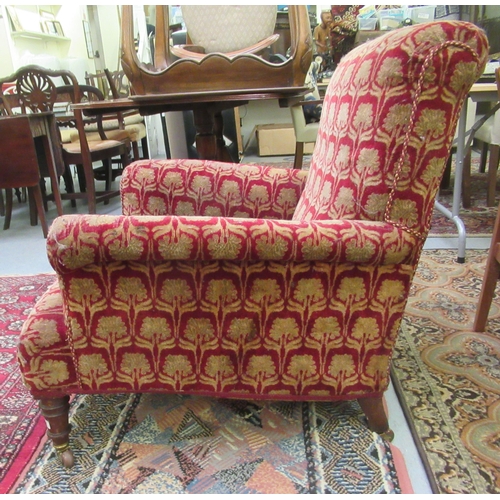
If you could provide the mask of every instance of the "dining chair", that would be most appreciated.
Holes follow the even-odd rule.
[[[128,134],[132,146],[133,160],[145,159],[149,157],[149,152],[147,138],[147,132],[144,117],[139,114],[136,110],[129,111],[103,115],[103,127],[109,139],[114,139],[116,134],[120,134],[119,130],[125,130]],[[103,92],[105,99],[116,99],[125,98],[130,95],[130,86],[127,81],[125,74],[122,70],[116,71],[110,71],[106,67],[103,72],[90,73],[86,72],[85,79],[87,84],[97,87]],[[95,126],[90,125],[86,127],[86,131],[90,140],[94,138],[97,131]],[[142,154],[142,158],[139,152],[138,142],[141,142]],[[120,172],[115,170],[112,175],[116,175]]]
[[[480,159],[479,172],[486,172],[486,160],[488,159],[487,179],[486,194],[486,206],[493,208],[496,204],[497,175],[500,159],[500,101],[492,107],[487,114],[481,117],[473,128],[472,132],[474,140],[478,141],[480,146]],[[463,179],[463,207],[468,209],[471,205],[471,159],[472,147],[464,160]],[[495,73],[497,86],[500,100],[500,68],[497,68]]]
[[[89,213],[96,213],[96,203],[102,201],[107,202],[112,197],[119,195],[119,190],[111,190],[111,158],[120,157],[124,165],[129,163],[130,142],[126,134],[119,140],[108,139],[102,127],[102,120],[100,116],[84,117],[81,110],[72,110],[70,105],[87,100],[104,100],[103,96],[99,89],[91,86],[84,86],[79,84],[74,74],[66,70],[51,70],[35,65],[29,65],[19,69],[13,74],[0,81],[15,82],[22,113],[54,112],[58,126],[73,128],[78,131],[78,142],[60,143],[65,167],[64,175],[68,191],[60,196],[64,199],[87,199]],[[102,162],[106,170],[104,191],[96,191],[93,166],[94,162]],[[89,140],[85,133],[85,124],[97,123],[98,137]],[[76,165],[80,184],[80,192],[76,193],[73,186],[70,165]],[[8,111],[12,115],[12,110],[7,104]],[[58,86],[57,81],[64,84]]]
[[[477,332],[484,332],[486,327],[489,313],[497,284],[500,277],[500,204],[499,206],[493,232],[480,294],[473,326],[473,330]],[[492,152],[490,144],[490,157],[489,174],[490,176],[488,189],[490,190],[493,183],[496,187],[496,174],[498,167],[498,144],[496,147],[496,153]],[[496,69],[496,80],[500,101],[500,68]],[[500,127],[500,110],[494,116],[495,124]],[[494,200],[495,190],[490,195]],[[492,157],[496,164],[492,164]],[[493,179],[492,170],[495,174]]]
[[[37,215],[41,225],[44,237],[47,237],[48,229],[40,185],[40,174],[35,144],[30,125],[28,116],[24,115],[17,116],[0,116],[0,189],[6,189],[4,229],[9,229],[11,220],[13,204],[13,188],[27,188],[30,206],[34,200]]]
[[[489,313],[498,281],[500,278],[500,205],[499,205],[489,250],[479,298],[473,325],[473,331],[480,332],[484,332],[486,328]]]

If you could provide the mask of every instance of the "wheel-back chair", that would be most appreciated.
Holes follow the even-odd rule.
[[[87,199],[89,213],[96,213],[96,203],[119,195],[119,190],[111,190],[111,158],[120,157],[124,165],[128,165],[129,159],[130,142],[126,133],[118,140],[111,140],[107,138],[102,126],[101,116],[91,118],[83,116],[81,110],[72,110],[71,105],[80,102],[105,99],[102,93],[97,87],[79,84],[74,74],[66,70],[51,70],[34,65],[30,65],[21,68],[12,75],[0,80],[0,87],[3,82],[16,82],[16,96],[19,100],[21,113],[54,112],[56,102],[62,107],[62,113],[54,113],[58,126],[74,128],[78,131],[79,141],[67,143],[60,143],[65,170],[56,174],[64,176],[68,193],[60,194],[63,199],[73,199],[82,198]],[[93,162],[102,162],[107,172],[105,190],[97,192],[95,188]],[[97,123],[99,137],[88,141],[84,130],[86,123]],[[80,186],[80,192],[76,193],[73,186],[70,165],[76,165]],[[9,113],[14,115],[14,111],[8,105],[9,100],[4,101]],[[53,185],[53,191],[58,191],[58,187]]]

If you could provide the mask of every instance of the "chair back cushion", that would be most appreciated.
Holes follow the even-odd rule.
[[[391,222],[423,238],[427,234],[435,198],[450,149],[462,104],[471,86],[482,72],[488,55],[488,43],[484,32],[470,23],[449,21],[420,24],[396,30],[356,48],[343,58],[334,72],[325,96],[319,131],[308,180],[294,215],[295,220],[355,219]]]
[[[182,5],[182,13],[189,36],[194,44],[204,47],[206,53],[220,52],[225,53],[249,47],[273,34],[276,22],[277,12],[276,5]]]

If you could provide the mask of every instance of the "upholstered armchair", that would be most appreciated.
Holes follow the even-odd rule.
[[[18,356],[25,383],[40,405],[49,427],[48,432],[67,467],[72,464],[68,419],[69,396],[78,393],[150,392],[183,393],[229,398],[296,400],[358,400],[366,415],[370,430],[391,437],[382,397],[389,383],[389,365],[415,270],[429,227],[435,198],[450,149],[462,102],[487,61],[488,47],[484,33],[472,24],[461,22],[436,22],[395,30],[350,52],[340,63],[327,90],[310,171],[188,160],[140,160],[125,169],[121,186],[123,216],[69,215],[55,219],[47,240],[48,255],[58,278],[35,306],[21,332]]]

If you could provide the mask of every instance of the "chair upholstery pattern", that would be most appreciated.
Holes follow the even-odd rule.
[[[57,449],[68,449],[67,408],[63,419],[54,418],[55,408],[66,408],[67,394],[105,392],[179,392],[226,397],[295,400],[329,400],[358,398],[372,430],[385,434],[389,429],[381,398],[389,383],[390,359],[426,233],[435,196],[446,164],[460,109],[471,85],[480,76],[489,52],[485,34],[471,23],[438,21],[391,32],[354,51],[340,63],[328,88],[310,172],[249,165],[234,165],[201,160],[146,160],[132,163],[123,173],[121,188],[123,215],[67,215],[54,220],[47,241],[48,256],[59,280],[33,309],[21,332],[18,355],[25,382],[34,396],[39,398]]]
[[[273,219],[281,219],[290,220],[303,190],[308,173],[279,168],[234,164],[211,161],[202,162],[190,160],[158,161],[153,163],[147,161],[134,162],[134,175],[127,175],[122,180],[122,210],[125,215],[192,215]]]
[[[439,186],[436,176],[446,161],[458,118],[456,111],[460,106],[471,85],[478,78],[477,57],[483,57],[485,48],[472,30],[464,32],[462,24],[424,23],[411,29],[403,28],[355,49],[346,55],[341,66],[334,73],[323,105],[322,118],[316,144],[317,153],[311,159],[310,176],[315,180],[307,185],[293,218],[311,220],[336,219],[385,220],[413,232],[423,238],[428,232],[435,197]],[[431,178],[434,185],[426,185]]]

